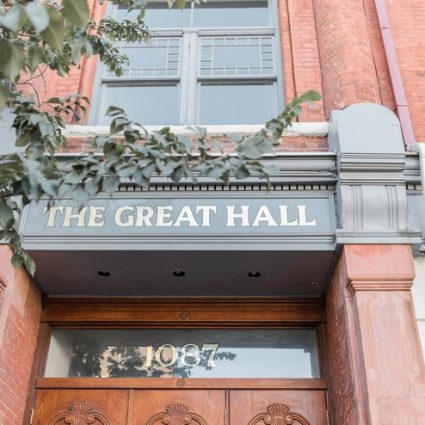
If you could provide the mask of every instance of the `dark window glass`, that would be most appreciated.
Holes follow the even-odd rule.
[[[200,124],[212,124],[216,125],[225,124],[260,124],[267,121],[277,113],[277,99],[276,86],[272,83],[258,83],[248,84],[200,84],[199,97],[199,120]]]
[[[205,28],[212,27],[260,27],[269,26],[269,15],[267,5],[267,1],[246,1],[213,1],[194,6],[194,11],[193,26]]]
[[[106,125],[110,122],[109,118],[104,115],[109,105],[117,106],[123,108],[126,112],[131,120],[143,125],[178,125],[178,119],[177,107],[178,99],[178,89],[177,85],[156,85],[154,86],[108,86],[104,87],[105,92],[104,109],[101,113],[101,120],[100,124]]]

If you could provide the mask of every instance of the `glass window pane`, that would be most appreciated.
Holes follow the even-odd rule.
[[[200,75],[227,75],[238,76],[271,75],[275,74],[273,55],[273,41],[272,37],[263,36],[265,37],[205,37],[201,38]]]
[[[182,377],[205,378],[314,378],[319,376],[316,335],[314,330],[263,330],[247,329],[245,330],[55,330],[51,341],[46,371],[46,377],[71,377],[75,376],[88,377],[150,377],[173,378]]]
[[[210,1],[194,6],[194,26],[206,28],[211,27],[262,27],[270,25],[269,18],[269,14],[267,6],[267,1],[254,1],[249,0],[245,1]]]
[[[130,119],[144,125],[178,125],[178,89],[177,85],[159,85],[157,86],[109,86],[105,87],[105,98],[97,124],[102,125],[108,125],[110,122],[110,118],[105,116],[105,112],[110,105],[121,107],[126,111]]]
[[[144,22],[150,29],[159,28],[179,28],[190,27],[191,14],[190,3],[188,1],[186,8],[182,10],[180,10],[175,7],[169,8],[166,2],[159,1],[157,2],[150,2],[146,5]],[[119,8],[117,14],[117,20],[129,19],[132,20],[136,17],[138,13],[137,11],[127,12],[127,10],[123,8]]]
[[[160,37],[152,39],[150,44],[137,45],[133,47],[124,47],[120,48],[120,52],[128,57],[130,63],[124,67],[123,77],[143,78],[156,77],[175,77],[179,75],[180,38],[174,38]],[[114,73],[107,73],[107,77],[115,77]]]
[[[277,114],[278,110],[277,105],[277,100],[276,85],[272,83],[266,84],[257,83],[255,84],[225,84],[221,85],[211,84],[201,84],[199,90],[199,124],[209,125],[234,124],[263,124]]]

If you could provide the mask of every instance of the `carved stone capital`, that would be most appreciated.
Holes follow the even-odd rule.
[[[404,172],[406,164],[406,155],[398,118],[388,109],[380,105],[368,103],[352,105],[344,110],[333,112],[330,124],[329,143],[331,149],[337,152],[338,181],[337,186],[337,203],[339,222],[337,233],[337,242],[342,244],[353,243],[419,243],[419,230],[409,228],[406,183]]]

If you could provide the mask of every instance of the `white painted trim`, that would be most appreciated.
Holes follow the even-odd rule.
[[[183,126],[171,126],[171,131],[177,134],[192,134],[196,133],[197,129],[205,129],[207,133],[212,135],[217,134],[248,134],[255,133],[263,128],[263,125],[210,125],[197,127],[193,126],[181,125]],[[284,132],[284,137],[323,137],[327,136],[329,127],[328,122],[297,122]],[[68,125],[64,133],[65,137],[86,137],[102,135],[109,135],[109,126],[72,125]],[[165,126],[146,126],[145,128],[149,133],[158,131]]]

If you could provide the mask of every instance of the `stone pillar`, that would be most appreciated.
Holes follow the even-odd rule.
[[[408,245],[345,245],[327,295],[327,332],[328,378],[330,391],[332,423],[339,425],[394,425],[398,424],[421,425],[425,423],[425,370],[410,289],[414,276],[414,271],[411,250]]]
[[[0,425],[19,425],[23,424],[32,371],[38,336],[41,313],[41,296],[40,292],[34,283],[23,269],[14,270],[11,264],[11,255],[7,246],[0,244]]]
[[[325,111],[328,118],[332,109],[341,109],[354,103],[367,102],[381,103],[379,88],[369,35],[366,17],[363,2],[359,0],[313,0],[315,10],[317,33],[323,82],[323,91]]]

